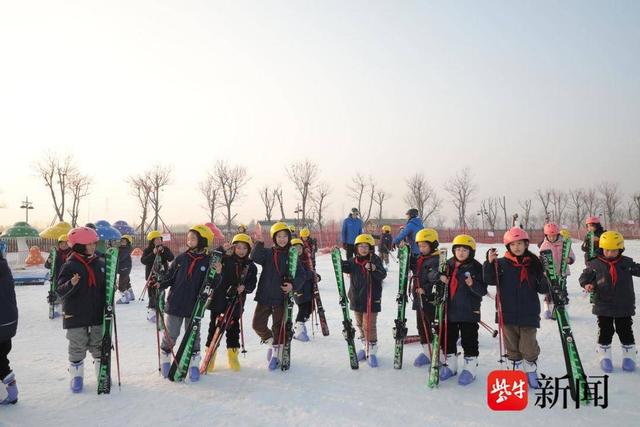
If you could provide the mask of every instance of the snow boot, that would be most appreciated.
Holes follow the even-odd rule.
[[[457,371],[458,358],[457,354],[448,354],[446,357],[446,361],[444,365],[440,369],[440,381],[444,381],[456,375]]]
[[[544,301],[544,318],[547,319],[552,319],[552,308],[550,302],[546,301]]]
[[[200,352],[194,352],[191,358],[189,366],[189,375],[191,382],[198,382],[200,378],[200,373],[199,368],[201,360]]]
[[[430,364],[429,354],[430,354],[429,346],[426,344],[422,344],[423,351],[418,355],[414,361],[414,366],[416,367],[420,367],[425,366]]]
[[[526,372],[529,386],[534,389],[539,389],[540,385],[537,378],[537,365],[535,361],[531,362],[524,359],[524,371]]]
[[[120,297],[117,299],[116,304],[129,304],[128,294],[126,291],[120,293]]]
[[[613,367],[611,355],[611,345],[600,345],[597,351],[600,355],[600,367],[605,373],[609,373],[613,372]]]
[[[304,322],[296,322],[295,326],[294,327],[294,333],[293,338],[300,341],[304,342],[308,342],[309,338],[307,333],[306,326]]]
[[[94,371],[96,378],[97,381],[99,378],[101,364],[99,359],[94,359],[93,361]]]
[[[168,378],[170,368],[171,364],[171,354],[170,352],[166,352],[163,350],[161,350],[161,373],[164,379]]]
[[[368,359],[367,361],[370,367],[374,368],[378,367],[377,355],[377,343],[372,342],[369,346],[369,354]]]
[[[622,345],[623,357],[622,363],[622,367],[623,371],[630,372],[635,371],[636,365],[636,357],[637,353],[635,345]]]
[[[267,340],[260,342],[263,344],[265,344],[269,346],[267,352],[267,360],[268,362],[271,360],[273,351],[273,338],[268,338]]]
[[[78,362],[71,362],[69,367],[70,379],[70,388],[73,393],[80,393],[83,388],[83,378],[84,364],[83,360]]]
[[[207,366],[207,370],[206,368],[207,373],[211,373],[214,372],[215,368],[216,359],[217,355],[217,351],[215,351],[212,355]]]
[[[129,288],[125,293],[129,302],[134,301],[135,301],[135,296],[132,288]]]
[[[147,315],[146,317],[148,321],[155,324],[156,322],[157,317],[156,310],[152,308],[148,308],[147,311]]]
[[[477,367],[478,366],[477,357],[464,357],[464,367],[458,379],[458,384],[465,386],[471,383],[475,380]]]
[[[271,356],[270,361],[269,359],[268,369],[272,371],[277,369],[280,365],[278,357],[279,355],[279,350],[280,346],[278,345],[273,345]]]
[[[237,348],[228,348],[227,351],[228,360],[228,364],[230,369],[236,372],[240,371],[240,365],[238,357],[239,349]]]
[[[13,404],[17,403],[18,399],[18,390],[15,378],[15,374],[11,371],[1,382],[6,386],[7,395],[4,399],[0,401],[0,405],[4,405]]]

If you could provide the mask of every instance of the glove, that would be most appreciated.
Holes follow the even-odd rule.
[[[47,297],[47,302],[50,304],[52,304],[56,302],[57,298],[56,294],[53,292],[49,292],[48,296]]]
[[[319,282],[321,281],[321,277],[320,275],[316,273],[316,281]]]

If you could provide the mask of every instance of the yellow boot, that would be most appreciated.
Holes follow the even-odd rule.
[[[217,354],[217,350],[216,352],[214,352],[211,358],[207,367],[207,373],[211,373],[213,372],[215,368],[215,363]]]
[[[234,371],[240,371],[240,365],[238,357],[239,349],[237,348],[229,348],[231,349],[227,349],[228,356],[228,360],[229,368]]]

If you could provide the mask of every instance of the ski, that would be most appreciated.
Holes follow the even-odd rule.
[[[291,342],[293,337],[292,311],[294,303],[293,290],[286,295],[285,300],[286,307],[284,319],[283,319],[285,331],[285,340],[282,344],[281,364],[281,370],[284,371],[290,369]],[[293,283],[296,274],[298,261],[298,250],[294,247],[289,248],[287,279]]]
[[[325,313],[319,292],[319,289],[314,267],[313,268],[313,263],[310,255],[305,258],[305,262],[310,271],[314,272],[313,283],[313,298],[320,323],[321,331],[323,336],[329,336],[329,329]]]
[[[594,235],[595,235],[593,231],[589,231],[586,236],[589,241],[587,254],[588,260],[591,260],[596,257],[596,250],[595,246]],[[589,293],[589,302],[594,305],[594,292],[596,291],[593,291]]]
[[[359,364],[356,351],[355,340],[355,330],[353,326],[349,311],[349,303],[345,289],[344,280],[342,269],[342,261],[340,249],[336,248],[331,253],[332,261],[334,269],[338,291],[340,305],[342,310],[343,320],[343,335],[347,343],[351,369],[359,369]]]
[[[406,319],[405,315],[407,299],[407,286],[409,265],[409,246],[403,246],[399,251],[398,255],[399,265],[399,283],[398,292],[396,300],[398,304],[397,313],[393,330],[393,335],[395,340],[394,359],[394,369],[401,369],[403,361],[403,353],[404,341],[407,334]]]
[[[102,325],[102,337],[100,363],[98,378],[97,394],[108,394],[111,390],[111,361],[112,339],[112,329],[114,318],[114,298],[117,272],[118,252],[117,248],[107,248],[105,256],[105,270],[106,274],[105,287],[105,302]]]
[[[50,264],[49,275],[50,287],[48,295],[49,309],[49,319],[53,319],[55,315],[55,302],[57,297],[56,294],[56,276],[58,273],[55,269],[56,259],[57,255],[57,251],[56,247],[52,247],[50,251],[49,258]]]
[[[433,290],[429,302],[435,305],[435,315],[434,320],[431,325],[431,329],[433,338],[432,340],[431,365],[429,372],[428,383],[428,388],[434,388],[439,385],[440,369],[440,365],[439,361],[440,357],[441,339],[441,331],[444,325],[444,318],[443,320],[445,306],[448,296],[448,286],[440,281],[438,281]],[[447,250],[443,248],[439,250],[439,272],[446,275],[447,263]]]

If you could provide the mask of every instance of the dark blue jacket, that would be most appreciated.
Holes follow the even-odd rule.
[[[393,243],[393,239],[390,233],[386,232],[385,232],[380,236],[379,251],[381,253],[388,253],[391,251]]]
[[[301,265],[305,279],[302,288],[294,292],[294,299],[296,304],[300,304],[307,303],[311,301],[313,296],[313,282],[315,273],[309,268],[307,264],[303,262]]]
[[[265,248],[263,242],[256,242],[255,246],[251,254],[251,259],[257,264],[261,265],[262,269],[258,283],[255,299],[258,303],[268,306],[275,306],[282,305],[286,299],[281,287],[284,278],[288,277],[288,246],[286,249],[270,248]],[[305,279],[305,274],[299,258],[296,273],[292,283],[294,293],[302,289]]]
[[[89,274],[86,268],[76,257],[76,253],[72,253],[62,267],[58,279],[57,294],[62,298],[63,320],[63,329],[102,325],[105,301],[105,262],[103,257],[93,256],[88,262],[90,268],[93,272],[96,282],[94,286],[89,285]],[[76,286],[72,286],[71,279],[76,273],[80,275],[80,281]]]
[[[504,324],[509,325],[540,328],[540,302],[538,294],[545,294],[549,291],[547,279],[543,274],[539,260],[533,260],[527,269],[528,279],[521,284],[520,279],[520,268],[514,266],[513,262],[506,258],[497,258],[499,286],[496,290],[500,295]],[[494,264],[486,261],[483,267],[483,273],[485,284],[496,287],[497,283]],[[536,257],[532,253],[529,257]]]
[[[411,253],[414,254],[419,254],[419,249],[417,244],[415,241],[415,237],[418,231],[422,230],[424,227],[422,220],[418,217],[414,217],[409,220],[400,234],[394,239],[393,244],[398,245],[403,239],[407,238],[409,245],[410,243]]]
[[[617,280],[614,286],[608,265],[602,258],[595,258],[589,261],[579,279],[579,283],[583,287],[588,284],[594,285],[594,296],[592,313],[599,316],[614,317],[626,317],[635,315],[635,295],[633,285],[633,276],[640,277],[640,264],[636,263],[630,258],[622,255],[614,266],[617,274]]]
[[[367,271],[363,266],[369,259],[369,257],[354,256],[353,258],[342,262],[342,271],[350,275],[350,284],[348,292],[348,296],[350,303],[350,309],[357,312],[367,312],[367,306],[369,294],[369,280],[371,283],[372,312],[381,312],[382,280],[386,277],[387,273],[380,258],[374,254],[370,254],[371,263],[375,265],[376,270],[371,272]]]
[[[422,307],[424,311],[432,315],[436,312],[434,305],[427,302],[427,298],[433,291],[433,286],[440,281],[439,266],[439,255],[436,251],[433,255],[421,255],[411,258],[411,271],[415,271],[419,268],[414,277],[412,285],[413,304],[412,305],[413,310],[418,310],[420,306],[418,296],[415,290],[418,286],[425,290],[425,294],[422,298]]]
[[[456,294],[452,298],[451,291],[451,277],[449,283],[448,301],[446,309],[448,322],[472,322],[476,323],[480,321],[480,309],[482,297],[487,294],[487,286],[484,282],[483,277],[483,265],[474,259],[469,259],[464,263],[459,265],[457,273],[457,283]],[[449,274],[453,273],[455,266],[455,258],[452,258],[447,261]],[[466,273],[470,274],[473,281],[471,288],[465,283]]]
[[[149,278],[156,256],[153,252],[154,247],[152,245],[148,245],[144,250],[140,260],[143,265],[145,265],[145,280]],[[169,262],[173,261],[175,257],[171,251],[167,246],[162,246],[163,250],[160,254],[162,261],[164,271],[168,270]]]
[[[163,289],[170,287],[171,289],[167,297],[165,312],[172,315],[186,318],[190,318],[201,288],[205,278],[210,261],[210,255],[203,253],[196,254],[188,251],[179,255],[171,264],[168,271],[162,279],[159,287]],[[214,290],[220,282],[220,275],[216,275],[214,283]]]
[[[216,313],[223,313],[226,309],[230,301],[237,293],[237,287],[241,284],[245,286],[245,290],[242,296],[243,304],[247,294],[251,293],[255,290],[257,281],[257,268],[254,262],[247,257],[242,259],[233,254],[223,256],[223,264],[221,280],[214,292],[213,299],[209,305],[209,309]],[[237,303],[237,307],[233,314],[237,319],[242,311],[242,305]],[[242,281],[242,276],[246,267],[246,275]]]
[[[342,226],[342,230],[341,234],[342,242],[346,244],[354,244],[355,240],[358,235],[362,234],[363,230],[363,224],[362,220],[358,217],[354,217],[350,214],[343,222]]]
[[[133,249],[130,244],[125,245],[127,246],[122,247],[122,246],[118,247],[118,274],[130,274],[132,267],[132,261],[131,254]]]
[[[16,335],[18,320],[18,310],[14,286],[14,282],[11,271],[6,260],[0,254],[0,342],[10,339]]]

